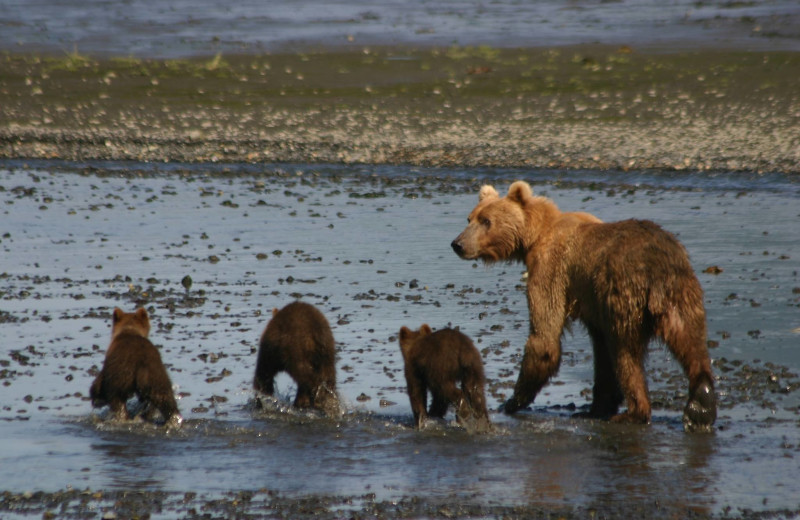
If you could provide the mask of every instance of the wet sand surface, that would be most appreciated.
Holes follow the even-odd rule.
[[[800,510],[797,478],[800,416],[798,332],[800,234],[797,178],[787,175],[577,172],[558,170],[435,169],[334,165],[304,166],[33,162],[7,161],[0,167],[3,266],[0,316],[6,345],[0,360],[2,390],[0,468],[2,517],[220,517],[279,516],[324,518],[441,517],[792,517]],[[688,249],[705,292],[711,349],[721,405],[714,434],[684,434],[679,416],[686,398],[686,381],[664,347],[653,344],[647,366],[654,415],[650,426],[623,426],[571,418],[591,400],[592,350],[581,326],[564,336],[564,360],[559,374],[529,409],[511,418],[492,412],[496,432],[473,435],[446,419],[418,432],[413,429],[396,335],[401,325],[457,326],[474,339],[486,364],[488,404],[495,410],[512,389],[528,324],[521,265],[486,267],[459,260],[449,249],[485,181],[501,190],[522,177],[565,209],[589,211],[604,219],[651,218],[678,235]],[[330,320],[337,343],[342,418],[329,419],[287,408],[295,390],[289,378],[278,379],[279,399],[258,407],[251,389],[257,342],[271,309],[298,298],[318,306]],[[141,423],[116,423],[89,405],[88,388],[104,357],[113,306],[148,308],[153,325],[151,335],[170,371],[186,422],[179,431]],[[188,291],[181,282],[188,275],[193,281]]]
[[[226,55],[168,60],[128,57],[101,59],[74,53],[58,56],[22,54],[0,54],[0,122],[0,158],[205,162],[270,162],[421,165],[426,166],[555,168],[622,170],[653,168],[681,171],[742,171],[800,173],[800,91],[797,87],[800,53],[788,51],[701,50],[678,53],[647,53],[635,48],[594,46],[541,49],[503,49],[488,47],[453,47],[426,49],[387,47],[280,54]]]

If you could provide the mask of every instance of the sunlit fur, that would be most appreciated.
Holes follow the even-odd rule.
[[[483,364],[480,354],[469,337],[459,331],[447,328],[433,332],[429,325],[423,324],[417,332],[405,327],[401,328],[398,337],[403,358],[408,394],[416,425],[419,429],[424,426],[427,416],[443,417],[451,406],[455,409],[457,421],[468,428],[485,432],[490,426],[484,393],[485,383]],[[428,391],[431,395],[431,407],[426,411]]]
[[[107,351],[102,369],[90,387],[90,396],[94,407],[101,407],[108,404],[116,417],[122,419],[130,418],[126,405],[127,400],[136,395],[141,403],[145,405],[145,416],[150,417],[155,409],[159,411],[169,425],[178,425],[182,420],[173,394],[171,381],[163,364],[158,350],[147,337],[150,330],[150,322],[146,310],[141,308],[133,313],[127,313],[115,307],[112,317],[112,333],[111,342]]]
[[[338,415],[339,405],[336,389],[336,372],[335,367],[336,355],[334,338],[328,322],[322,313],[314,306],[305,302],[295,301],[280,309],[273,309],[273,316],[261,336],[253,384],[254,389],[268,395],[274,395],[274,379],[277,374],[284,371],[292,377],[297,385],[297,392],[293,403],[298,408],[316,408],[330,415]]]
[[[469,215],[467,227],[451,244],[455,252],[464,259],[480,259],[488,263],[507,261],[524,263],[528,271],[527,294],[530,317],[530,331],[514,395],[505,404],[505,411],[511,413],[530,404],[544,384],[558,371],[561,357],[561,335],[570,318],[582,320],[593,342],[595,364],[594,398],[589,415],[627,422],[648,422],[651,414],[643,366],[647,345],[653,337],[663,340],[681,364],[689,380],[690,394],[684,416],[688,429],[705,428],[712,424],[716,416],[712,374],[706,344],[706,329],[702,290],[690,264],[686,251],[674,236],[650,221],[636,219],[605,224],[591,214],[580,212],[561,212],[550,199],[535,196],[527,183],[519,181],[512,184],[504,198],[491,186],[481,187],[478,203]],[[623,398],[628,406],[625,413],[617,414]]]

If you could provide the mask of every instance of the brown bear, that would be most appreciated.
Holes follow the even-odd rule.
[[[173,393],[172,384],[165,368],[158,350],[148,338],[150,323],[146,309],[140,308],[133,313],[127,313],[116,307],[112,315],[112,339],[106,354],[102,369],[90,387],[90,396],[94,407],[101,407],[107,404],[118,419],[131,419],[126,404],[129,398],[136,395],[141,403],[145,405],[145,417],[152,418],[153,408],[159,411],[168,425],[177,426],[182,422]]]
[[[485,263],[516,261],[527,265],[527,296],[530,318],[530,332],[525,347],[520,373],[512,397],[501,407],[509,415],[531,403],[544,384],[558,371],[561,357],[561,334],[569,319],[579,319],[585,325],[592,340],[594,359],[593,402],[586,416],[608,418],[616,422],[648,423],[652,415],[643,365],[648,344],[653,337],[663,341],[681,365],[689,381],[689,395],[683,417],[686,431],[709,430],[716,418],[716,402],[712,372],[706,344],[706,325],[702,289],[693,271],[686,251],[676,238],[651,221],[634,219],[606,224],[588,213],[562,213],[550,199],[534,195],[528,183],[518,181],[511,185],[506,197],[502,197],[490,186],[481,187],[478,205],[469,214],[467,227],[450,245],[462,259],[482,259]],[[626,413],[617,413],[624,398],[627,406]]]
[[[464,426],[485,431],[490,426],[484,393],[485,381],[483,365],[480,354],[469,337],[459,331],[447,328],[433,332],[428,324],[423,324],[418,331],[413,331],[404,326],[399,331],[399,342],[404,361],[407,389],[416,427],[422,429],[428,416],[443,418],[451,404],[455,407],[457,421]],[[431,405],[426,415],[427,391],[432,395]],[[460,382],[461,389],[455,385]]]
[[[271,396],[274,392],[274,378],[278,372],[286,371],[297,384],[297,391],[293,406],[300,408],[312,407],[333,415],[339,410],[338,398],[336,393],[335,348],[334,338],[328,322],[322,313],[311,304],[296,301],[279,310],[273,309],[273,316],[261,336],[253,386],[255,390]]]

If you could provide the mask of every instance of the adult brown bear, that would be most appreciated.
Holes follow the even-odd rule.
[[[568,319],[579,319],[584,323],[592,340],[595,363],[593,401],[587,416],[609,418],[614,422],[650,422],[651,411],[643,365],[648,344],[654,337],[663,340],[681,365],[689,380],[689,398],[684,410],[683,420],[686,431],[709,430],[716,418],[716,399],[706,340],[706,325],[702,289],[692,269],[686,251],[674,236],[648,220],[629,220],[607,224],[587,213],[562,213],[550,199],[534,195],[528,183],[517,181],[510,186],[507,196],[501,197],[492,186],[482,186],[478,204],[469,215],[467,227],[451,244],[455,252],[463,259],[480,259],[487,263],[502,261],[518,261],[528,266],[527,295],[530,318],[530,333],[525,346],[521,369],[512,397],[502,406],[509,415],[528,405],[559,367],[561,356],[561,336]],[[627,412],[617,413],[624,398]]]
[[[261,337],[254,379],[254,389],[269,395],[274,394],[274,377],[280,372],[285,371],[293,378],[297,385],[297,391],[293,406],[300,408],[314,407],[323,411],[330,415],[339,411],[339,404],[336,392],[335,349],[334,338],[328,322],[322,313],[311,304],[297,301],[287,305],[280,310],[274,309],[272,318],[266,327]]]
[[[459,331],[447,328],[433,332],[429,325],[423,324],[419,330],[413,331],[406,327],[401,327],[398,338],[403,358],[409,398],[417,429],[422,428],[428,416],[443,418],[451,404],[455,409],[457,422],[466,427],[478,431],[487,431],[490,427],[484,392],[485,382],[483,364],[480,354],[469,337]],[[431,393],[432,403],[426,413],[427,392]]]
[[[154,408],[160,412],[168,425],[177,426],[182,422],[172,390],[172,385],[158,350],[147,337],[150,330],[150,322],[146,310],[141,308],[132,313],[127,313],[116,307],[112,315],[112,339],[106,354],[102,369],[90,387],[90,396],[94,407],[101,407],[107,404],[118,419],[130,419],[126,404],[127,400],[134,395],[146,406],[145,415],[151,416]]]

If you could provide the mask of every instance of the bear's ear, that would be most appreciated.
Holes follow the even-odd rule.
[[[515,181],[509,188],[507,198],[521,205],[525,204],[526,200],[530,199],[534,195],[529,184],[523,181]]]
[[[274,317],[278,314],[279,310],[278,308],[273,308],[272,311],[272,316]]]
[[[135,314],[135,318],[141,323],[149,327],[149,317],[147,312],[144,308],[140,308],[136,310]]]
[[[408,339],[412,332],[408,327],[404,326],[402,326],[399,332],[399,340],[402,342]]]
[[[421,335],[426,336],[432,334],[432,330],[430,326],[427,324],[423,324],[420,328],[419,333],[420,331]]]
[[[112,315],[112,323],[115,324],[121,320],[125,314],[123,310],[118,307],[116,307],[113,312]]]
[[[499,196],[499,195],[495,188],[489,185],[485,185],[480,189],[479,196],[479,202],[489,198],[495,198]]]

